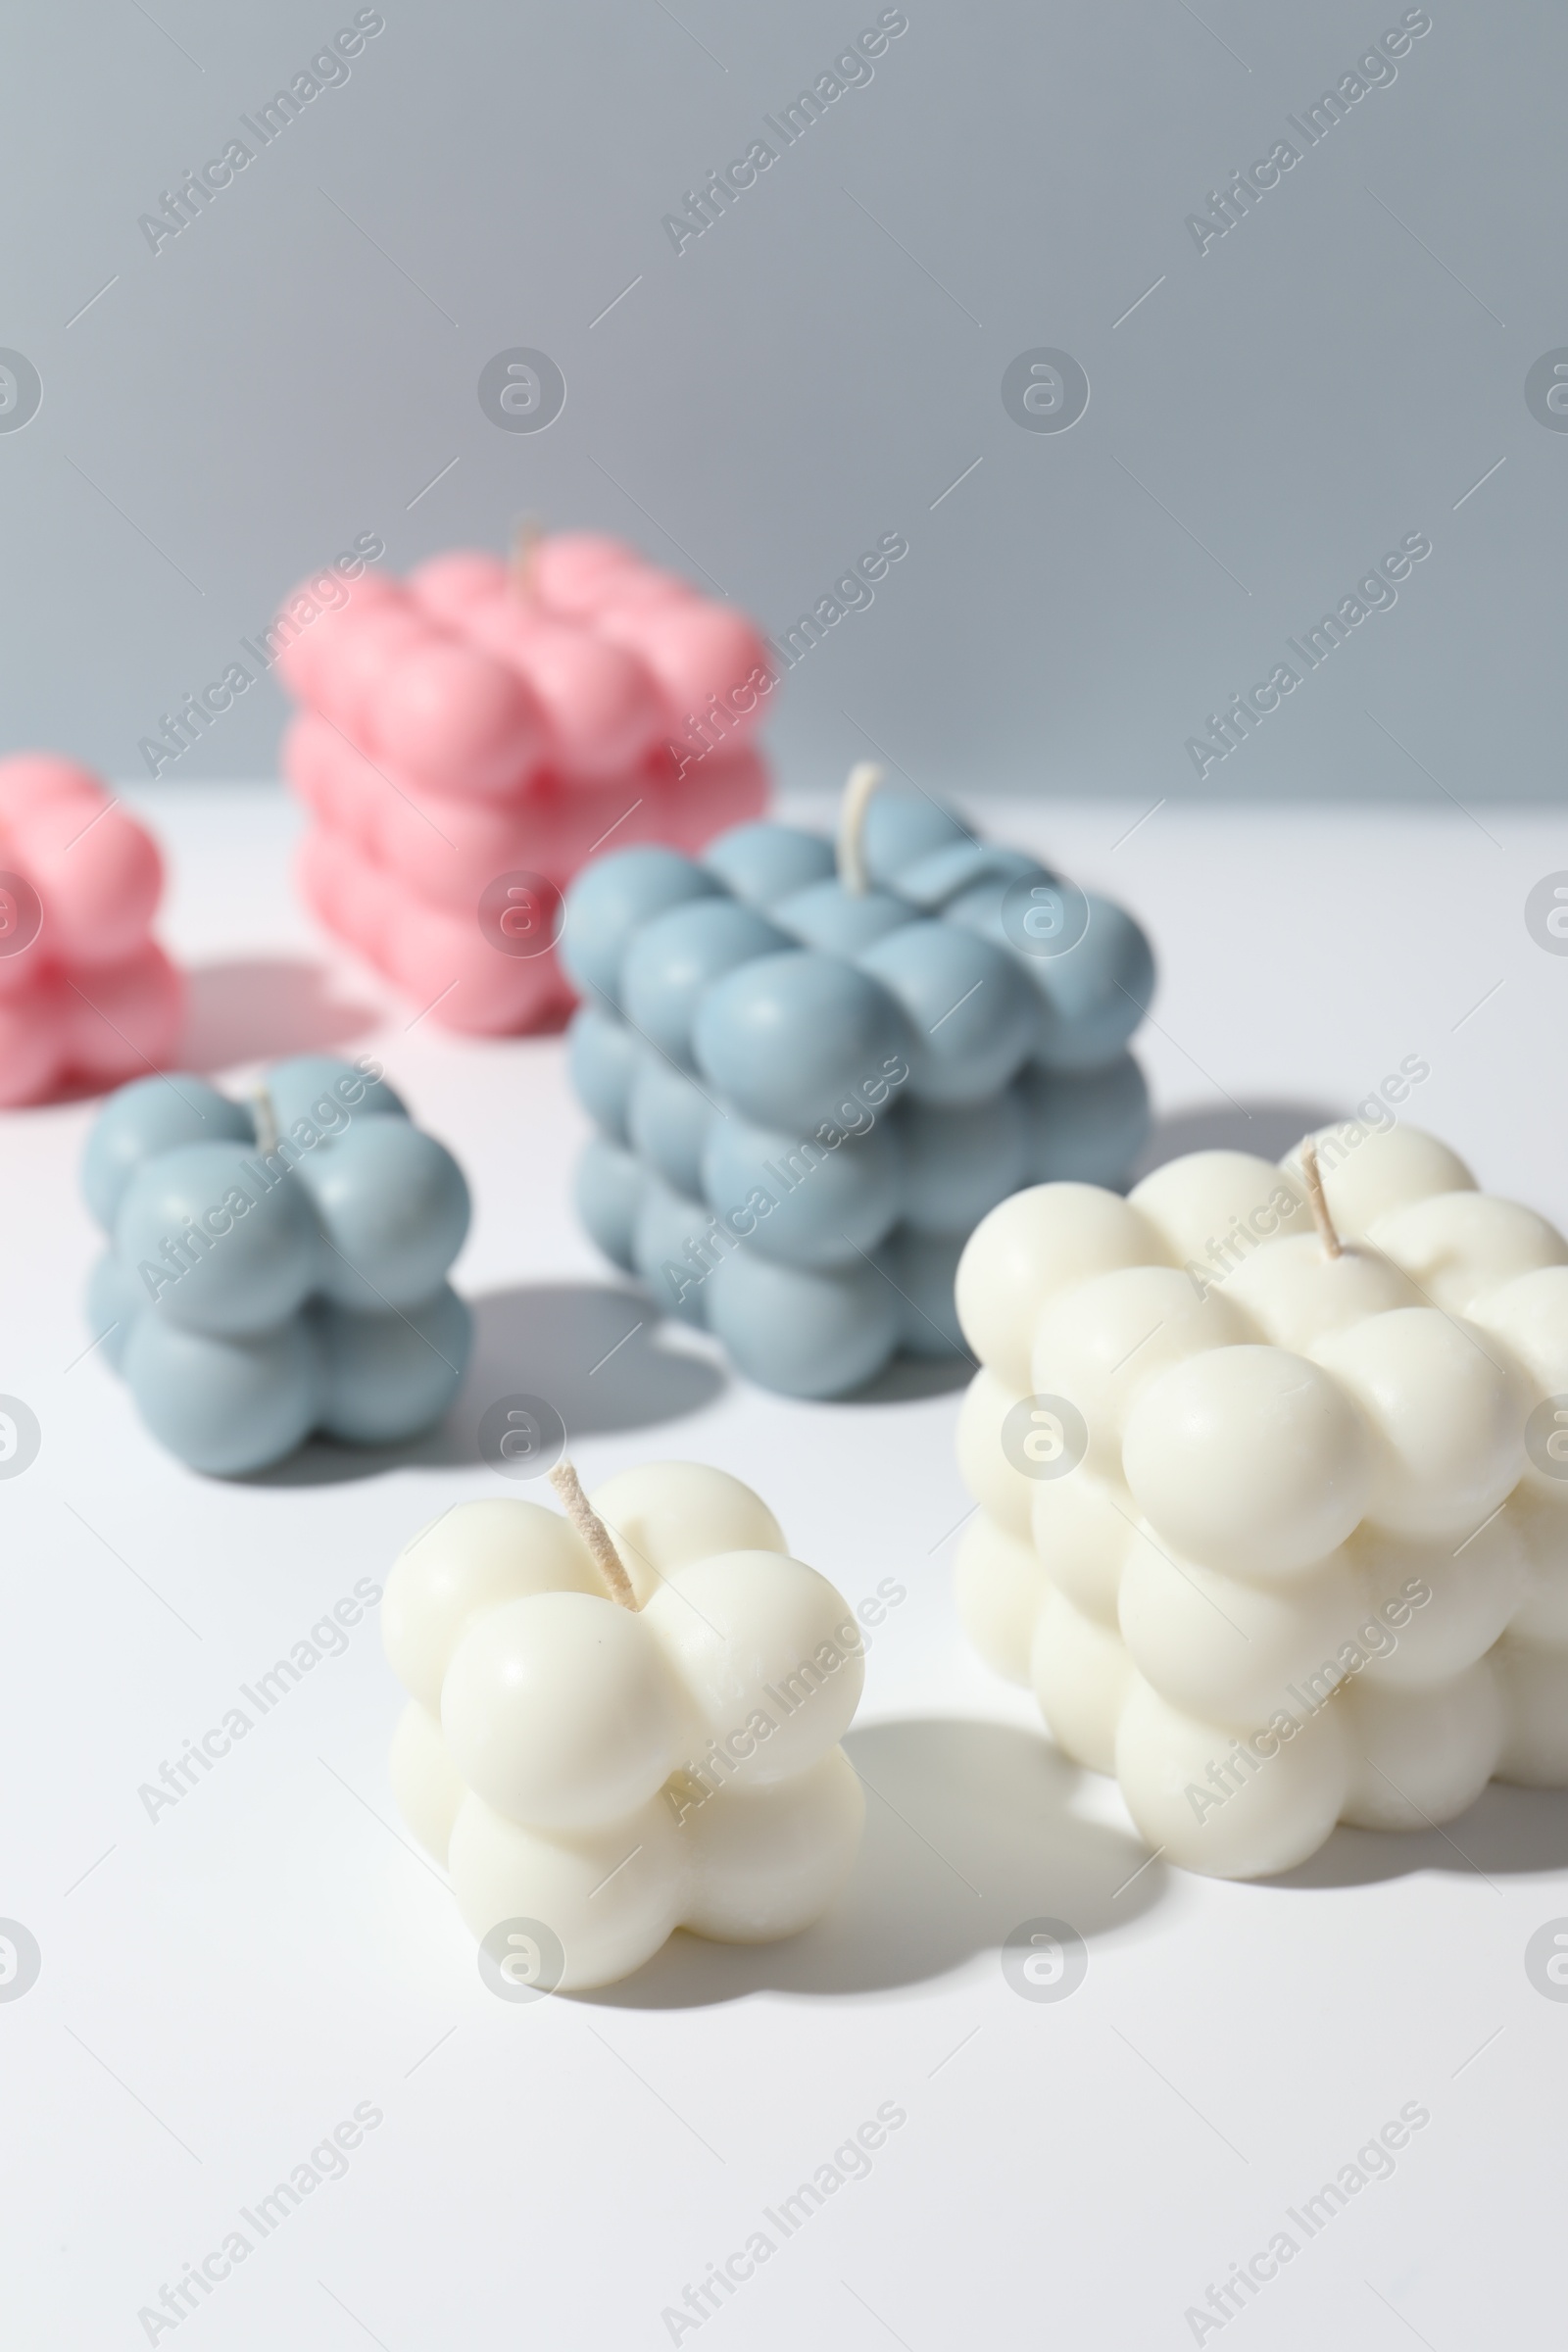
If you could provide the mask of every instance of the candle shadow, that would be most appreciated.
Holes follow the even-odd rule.
[[[1559,1790],[1533,1789],[1492,1782],[1464,1814],[1442,1826],[1418,1832],[1373,1832],[1341,1825],[1309,1861],[1267,1882],[1270,1886],[1311,1890],[1373,1884],[1419,1872],[1439,1871],[1486,1878],[1545,1874],[1568,1868],[1568,1809]]]
[[[297,958],[259,956],[214,962],[191,969],[181,1066],[207,1076],[241,1063],[332,1050],[368,1033],[380,1017],[371,1006],[344,998],[339,984],[325,967]]]
[[[1317,1102],[1267,1099],[1174,1110],[1154,1121],[1131,1175],[1133,1183],[1174,1158],[1199,1151],[1219,1150],[1241,1151],[1275,1162],[1282,1158],[1307,1134],[1349,1115],[1345,1111]]]
[[[843,1743],[866,1788],[866,1831],[851,1880],[823,1920],[795,1937],[764,1945],[725,1944],[681,1932],[634,1977],[574,1998],[604,2006],[652,2009],[707,2006],[763,1990],[831,1995],[912,1987],[955,1971],[980,1954],[996,1954],[1012,1930],[1029,1921],[1065,1922],[1087,1941],[1130,1923],[1159,1899],[1166,1874],[1133,1834],[1091,1822],[1071,1809],[1085,1777],[1041,1735],[994,1722],[927,1718],[880,1723],[854,1729]]]
[[[505,1398],[527,1396],[549,1403],[564,1425],[568,1446],[582,1438],[653,1427],[697,1411],[717,1394],[725,1379],[719,1364],[684,1340],[685,1327],[659,1322],[638,1291],[616,1286],[583,1282],[517,1286],[471,1298],[475,1343],[462,1392],[442,1423],[413,1441],[394,1446],[356,1446],[317,1437],[284,1460],[233,1483],[280,1487],[346,1483],[405,1467],[476,1468],[486,1462],[479,1446],[479,1426],[487,1410]],[[526,1494],[528,1482],[497,1479],[496,1492]]]

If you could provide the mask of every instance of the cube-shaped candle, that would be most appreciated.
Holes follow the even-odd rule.
[[[981,1508],[963,1538],[956,1573],[968,1635],[994,1668],[1034,1688],[1054,1737],[1079,1762],[1115,1776],[1139,1828],[1171,1860],[1213,1876],[1262,1877],[1304,1861],[1339,1823],[1413,1831],[1456,1816],[1494,1776],[1535,1787],[1568,1786],[1568,1243],[1530,1208],[1483,1195],[1452,1151],[1417,1130],[1348,1123],[1310,1140],[1280,1167],[1239,1152],[1202,1152],[1155,1170],[1126,1198],[1069,1183],[1019,1193],[978,1227],[958,1271],[958,1312],[981,1368],[960,1414],[958,1460]]]
[[[161,1066],[175,1047],[184,1011],[184,981],[150,933],[163,883],[162,859],[150,835],[89,771],[54,755],[31,753],[0,760],[0,1106],[37,1102],[73,1086],[105,1087]]]
[[[298,858],[299,885],[316,915],[446,1027],[491,1035],[538,1027],[571,1004],[555,956],[562,889],[601,843],[667,842],[692,851],[766,802],[767,774],[753,741],[772,682],[765,650],[753,624],[608,538],[564,533],[537,541],[511,566],[486,554],[453,554],[423,564],[404,584],[378,573],[323,574],[288,600],[275,627],[286,639],[278,667],[304,706],[285,742],[283,769],[314,819]]]
[[[86,1308],[92,1329],[155,1438],[192,1467],[213,1474],[246,1474],[287,1456],[314,1431],[362,1446],[399,1444],[437,1422],[457,1394],[469,1351],[469,1311],[445,1279],[468,1230],[469,1193],[459,1165],[443,1145],[418,1130],[377,1065],[308,1054],[274,1066],[251,1102],[238,1102],[190,1073],[139,1080],[112,1097],[89,1135],[82,1172],[86,1201],[109,1241],[91,1278]]]
[[[406,1546],[389,1577],[381,1615],[388,1658],[411,1696],[394,1736],[390,1777],[408,1824],[445,1869],[495,1989],[514,1998],[612,1983],[644,1965],[679,1926],[715,1940],[758,1943],[796,1934],[822,1914],[850,1871],[859,1839],[864,1797],[839,1742],[855,1714],[863,1679],[862,1641],[855,1615],[825,1577],[788,1555],[779,1526],[757,1494],[720,1470],[671,1462],[623,1471],[586,1498],[568,1462],[551,1473],[568,1515],[523,1500],[469,1501],[448,1510]]]
[[[646,1283],[659,1305],[713,1332],[748,1377],[779,1392],[822,1397],[844,1395],[876,1375],[900,1349],[934,1357],[959,1348],[952,1290],[959,1253],[977,1221],[1008,1194],[1040,1178],[1122,1181],[1146,1136],[1148,1092],[1126,1043],[1151,999],[1154,965],[1144,932],[1122,909],[1051,874],[1028,854],[979,843],[957,817],[920,794],[878,789],[878,771],[859,769],[846,794],[839,841],[777,823],[749,823],[719,837],[702,861],[651,847],[610,853],[587,869],[569,893],[562,955],[585,1001],[570,1032],[573,1082],[599,1132],[578,1164],[578,1213],[605,1253]]]

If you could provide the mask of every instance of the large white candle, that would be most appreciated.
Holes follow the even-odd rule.
[[[1316,1849],[1337,1822],[1414,1830],[1459,1813],[1493,1775],[1536,1786],[1568,1786],[1568,1242],[1529,1208],[1481,1195],[1464,1164],[1437,1140],[1401,1127],[1330,1130],[1280,1166],[1234,1152],[1200,1152],[1155,1171],[1125,1200],[1087,1186],[1046,1185],[1010,1198],[976,1230],[957,1271],[958,1316],[982,1366],[959,1416],[959,1465],[980,1504],[956,1565],[960,1608],[972,1641],[998,1671],[1034,1686],[1053,1735],[1078,1761],[1116,1775],[1139,1828],[1174,1861],[1217,1876],[1253,1877],[1293,1867]]]

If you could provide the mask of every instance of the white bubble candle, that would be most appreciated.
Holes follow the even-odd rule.
[[[1171,1861],[1220,1877],[1257,1877],[1298,1865],[1343,1822],[1415,1831],[1462,1812],[1493,1775],[1538,1788],[1568,1786],[1568,1242],[1530,1208],[1482,1195],[1464,1164],[1436,1139],[1398,1125],[1372,1134],[1354,1125],[1320,1135],[1279,1167],[1238,1152],[1202,1152],[1159,1168],[1124,1199],[1091,1186],[1054,1183],[1014,1195],[971,1238],[956,1276],[959,1319],[981,1366],[959,1418],[958,1460],[979,1504],[956,1563],[960,1609],[972,1642],[998,1671],[1034,1687],[1053,1736],[1079,1762],[1115,1776],[1139,1828]]]

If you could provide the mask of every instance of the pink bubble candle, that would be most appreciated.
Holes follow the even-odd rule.
[[[766,651],[754,624],[606,536],[561,533],[520,550],[513,565],[484,553],[453,553],[424,564],[403,583],[370,571],[349,583],[332,611],[309,588],[285,602],[280,628],[295,628],[278,667],[303,707],[285,741],[283,770],[312,814],[297,867],[302,893],[318,917],[446,1027],[484,1035],[526,1031],[562,1013],[574,999],[554,954],[562,891],[599,848],[659,841],[691,853],[766,804],[768,774],[753,740],[771,682]]]
[[[24,753],[0,760],[0,1106],[40,1102],[72,1086],[112,1087],[160,1068],[175,1047],[184,1014],[184,986],[179,973],[150,934],[164,880],[161,856],[150,834],[88,771],[54,754]]]

